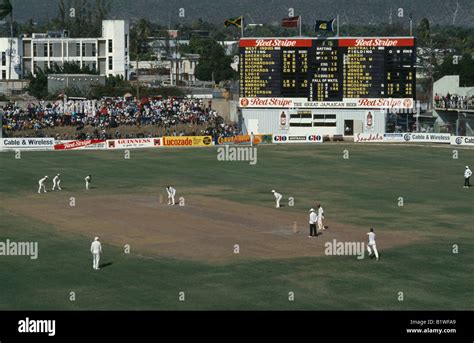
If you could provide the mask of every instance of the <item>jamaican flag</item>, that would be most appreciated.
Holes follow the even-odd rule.
[[[232,19],[229,19],[224,22],[225,27],[234,26],[241,28],[242,26],[242,16]]]

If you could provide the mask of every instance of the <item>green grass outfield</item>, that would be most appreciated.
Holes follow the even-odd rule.
[[[39,260],[22,257],[0,256],[0,310],[38,309],[124,309],[207,309],[264,310],[303,309],[307,310],[436,309],[474,309],[474,189],[462,189],[464,165],[474,166],[474,149],[458,149],[459,159],[453,159],[453,148],[444,147],[385,145],[325,144],[321,145],[302,145],[262,146],[258,148],[258,163],[254,167],[247,162],[218,162],[216,148],[131,150],[131,157],[127,161],[121,151],[22,152],[21,159],[16,160],[13,152],[0,152],[0,241],[39,241]],[[37,180],[43,175],[53,175],[59,171],[62,175],[62,183],[68,190],[83,189],[83,177],[91,172],[98,193],[113,194],[148,192],[169,183],[189,192],[209,185],[204,195],[262,206],[272,206],[271,188],[295,198],[295,207],[282,210],[305,211],[319,198],[323,201],[327,215],[342,224],[423,235],[423,242],[385,250],[379,263],[366,259],[361,261],[351,257],[323,257],[277,260],[261,260],[214,264],[144,256],[125,255],[120,247],[104,245],[108,253],[101,262],[113,261],[113,265],[95,273],[90,269],[89,237],[59,232],[47,224],[7,212],[2,205],[8,201],[37,191]],[[69,301],[70,291],[76,292],[76,302]],[[459,244],[459,254],[452,254],[453,244]],[[185,302],[179,302],[179,291],[185,292]],[[404,197],[404,207],[398,207],[398,197]],[[343,150],[348,150],[350,159],[343,159]],[[294,302],[288,299],[289,292],[294,292]],[[398,301],[398,292],[403,292],[404,300]]]

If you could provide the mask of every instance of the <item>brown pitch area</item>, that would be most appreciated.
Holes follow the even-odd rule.
[[[158,196],[134,194],[121,194],[117,196],[96,194],[92,191],[74,195],[77,206],[71,207],[68,193],[64,192],[33,195],[20,199],[12,199],[3,205],[11,213],[53,225],[58,231],[83,234],[90,237],[99,236],[104,243],[120,246],[130,245],[132,253],[150,256],[157,256],[197,260],[205,262],[222,262],[256,258],[267,259],[275,259],[318,256],[324,255],[324,243],[334,239],[345,242],[366,242],[367,228],[342,225],[330,219],[325,222],[330,228],[316,238],[308,238],[309,231],[308,214],[289,207],[274,209],[272,200],[260,206],[249,205],[207,196],[191,196],[186,198],[185,206],[167,206],[165,195],[160,205]],[[416,236],[393,232],[386,232],[379,230],[377,234],[379,252],[394,246],[408,244],[421,238]],[[240,255],[234,254],[234,244],[239,244]],[[297,222],[298,234],[293,232],[294,222]]]

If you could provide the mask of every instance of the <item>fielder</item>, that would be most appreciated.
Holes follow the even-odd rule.
[[[367,233],[368,237],[368,243],[367,248],[369,255],[371,258],[375,255],[377,261],[379,261],[379,255],[376,246],[376,236],[372,227],[370,230],[371,231]]]
[[[94,270],[98,270],[100,269],[99,267],[100,255],[102,252],[101,244],[98,237],[95,237],[95,238],[91,245],[91,252],[93,256],[93,268]]]
[[[175,205],[175,201],[176,189],[170,186],[167,186],[166,188],[168,196],[168,205]]]
[[[324,224],[323,223],[324,215],[324,211],[321,205],[322,204],[318,204],[317,206],[318,210],[318,218],[317,222],[318,226],[318,231],[322,231],[325,230]]]
[[[53,192],[56,188],[57,186],[58,190],[62,190],[60,186],[61,181],[60,178],[60,174],[57,174],[53,179],[53,186],[52,190]]]
[[[43,189],[44,193],[48,193],[47,192],[45,184],[46,180],[47,182],[48,176],[45,176],[37,182],[39,183],[38,194],[42,193],[41,192],[41,189]]]
[[[462,188],[470,188],[470,177],[472,176],[472,172],[469,167],[470,166],[466,166],[465,168],[464,177],[464,187]]]
[[[274,190],[272,190],[273,195],[274,194],[276,201],[276,206],[274,207],[279,208],[280,208],[280,200],[282,199],[282,195],[278,193]]]
[[[309,219],[310,233],[309,238],[316,237],[318,236],[318,232],[316,228],[316,222],[318,221],[318,217],[315,210],[312,208],[310,211]]]
[[[84,178],[86,185],[86,190],[89,190],[90,188],[91,179],[91,175],[87,175],[89,176],[86,176],[85,180]]]

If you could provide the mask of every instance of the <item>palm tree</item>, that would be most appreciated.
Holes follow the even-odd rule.
[[[9,45],[10,45],[9,50],[9,62],[8,75],[8,79],[12,78],[11,77],[11,62],[12,54],[13,32],[13,7],[10,1],[11,0],[3,0],[3,3],[0,4],[0,20],[2,20],[9,16],[10,22],[10,33],[11,35]]]
[[[151,23],[144,19],[140,19],[134,28],[132,29],[131,38],[135,45],[136,63],[136,83],[137,87],[136,89],[137,95],[137,99],[139,99],[139,62],[140,53],[144,53],[146,49],[148,39],[151,35],[152,31]]]

